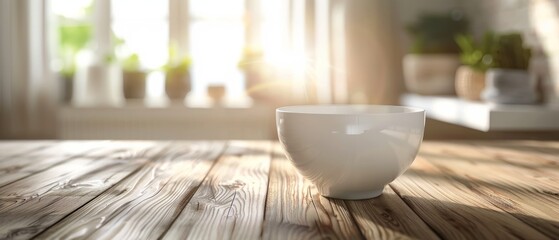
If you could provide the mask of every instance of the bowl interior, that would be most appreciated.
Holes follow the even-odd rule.
[[[360,114],[366,115],[373,114],[371,115],[382,114],[398,114],[419,112],[423,112],[424,110],[419,108],[402,106],[376,105],[300,105],[298,106],[289,106],[278,108],[277,112],[287,113],[306,114],[321,114],[344,115],[351,115]]]

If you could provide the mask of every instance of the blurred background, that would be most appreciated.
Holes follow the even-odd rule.
[[[384,104],[417,106],[427,109],[426,139],[559,139],[559,2],[549,0],[262,0],[0,0],[0,139],[276,139],[274,109],[280,106],[298,104]]]

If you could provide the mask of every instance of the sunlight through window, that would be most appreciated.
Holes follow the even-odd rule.
[[[259,52],[261,65],[281,70],[296,67],[305,67],[304,59],[300,59],[301,53],[297,53],[299,58],[294,59],[289,50],[290,42],[288,21],[288,4],[280,1],[252,0],[191,0],[182,2],[171,0],[110,0],[110,21],[102,22],[92,16],[94,0],[52,0],[53,13],[58,17],[55,26],[71,26],[71,40],[81,40],[67,49],[60,41],[57,47],[62,64],[59,70],[62,74],[65,70],[72,73],[75,69],[75,57],[80,50],[94,48],[93,41],[96,27],[109,24],[113,36],[112,47],[114,55],[124,70],[127,66],[151,76],[147,78],[145,96],[149,98],[156,96],[160,99],[166,88],[157,84],[162,84],[158,74],[149,74],[155,71],[169,71],[164,67],[175,60],[169,60],[176,54],[193,61],[189,69],[191,85],[190,97],[195,96],[208,99],[208,88],[222,87],[226,89],[225,101],[242,103],[247,97],[246,69],[242,69],[240,64],[247,56],[247,50]],[[183,11],[172,11],[173,6],[179,6]],[[259,81],[264,82],[264,77]]]
[[[245,40],[244,18],[245,0],[190,0],[190,8],[191,22],[189,28],[189,49],[193,59],[192,76],[194,83],[193,94],[204,94],[209,85],[222,85],[226,87],[228,95],[238,95],[244,91],[243,77],[237,66],[241,56]]]
[[[112,0],[112,28],[115,35],[123,41],[120,45],[121,55],[138,54],[142,67],[151,70],[157,69],[167,62],[168,54],[169,30],[168,25],[168,1],[154,0]]]

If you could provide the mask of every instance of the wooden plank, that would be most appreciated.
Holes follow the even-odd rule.
[[[195,194],[165,235],[163,239],[254,239],[259,238],[263,219],[270,161],[270,150],[271,144],[267,142],[231,142],[223,156],[219,159]]]
[[[359,201],[346,201],[350,211],[358,224],[364,236],[368,239],[437,239],[439,238],[419,216],[411,210],[397,194],[393,191],[391,187],[387,186],[384,190],[382,195],[377,198]]]
[[[194,143],[183,142],[175,143],[162,155],[157,160],[145,165],[139,171],[128,177],[70,215],[37,237],[39,239],[55,239],[78,238],[103,239],[155,239],[161,236],[167,229],[180,212],[208,172],[214,161],[221,153],[225,145],[224,142],[218,143],[200,142]]]
[[[545,235],[527,225],[502,209],[496,207],[478,195],[467,182],[456,180],[453,171],[438,168],[423,158],[419,156],[412,165],[411,169],[394,181],[391,185],[401,198],[442,238],[457,239],[549,239]],[[429,146],[422,146],[423,150]]]
[[[469,145],[473,145],[476,148],[484,149],[491,155],[481,159],[489,158],[498,162],[505,162],[514,165],[518,165],[529,169],[536,168],[543,170],[551,170],[550,173],[557,173],[559,166],[559,148],[556,148],[551,142],[537,141],[538,142],[530,141],[496,141],[494,142],[488,141],[468,142]]]
[[[34,236],[92,199],[137,169],[146,162],[142,159],[134,160],[98,159],[78,158],[53,167],[0,188],[0,238],[27,239]]]
[[[9,161],[0,161],[0,187],[4,186],[11,183],[28,176],[42,171],[52,166],[60,163],[69,159],[66,157],[52,157],[36,158],[20,157],[16,157]]]
[[[482,142],[478,144],[452,143],[428,143],[422,154],[433,164],[440,168],[445,169],[445,173],[452,176],[456,180],[469,187],[475,194],[545,234],[551,237],[559,236],[559,201],[557,197],[559,193],[559,170],[556,161],[539,157],[535,155],[500,147],[491,147],[493,143]]]
[[[315,238],[328,239],[358,239],[363,238],[351,216],[344,201],[333,199],[328,199],[321,196],[314,185],[300,175],[285,156],[279,144],[274,144],[273,157],[270,173],[263,232],[262,239],[311,239]]]
[[[31,153],[35,151],[42,150],[57,143],[54,141],[25,141],[17,140],[15,141],[0,141],[0,161],[4,160],[4,159],[12,157],[19,156]]]
[[[531,157],[528,159],[536,158],[537,164],[550,165],[556,168],[559,164],[559,141],[538,141],[531,140],[527,141],[493,141],[473,142],[471,143],[480,146],[486,146],[494,148],[494,150],[499,151],[503,151],[507,154],[516,155],[528,155]]]
[[[157,144],[153,142],[137,141],[129,142],[116,142],[119,144],[109,141],[68,141],[58,142],[48,141],[46,145],[43,143],[41,148],[37,148],[28,154],[21,156],[14,155],[4,161],[0,161],[0,187],[28,176],[38,173],[58,164],[78,157],[85,158],[102,158],[129,159],[150,158],[162,151],[168,145],[163,143]]]
[[[49,157],[53,156],[66,157],[79,157],[85,156],[86,153],[93,150],[106,148],[112,145],[112,141],[84,141],[81,140],[77,141],[58,141],[46,147],[25,154],[26,157]]]
[[[76,157],[99,158],[125,158],[152,157],[162,150],[157,147],[165,147],[165,142],[143,141],[98,141],[100,140],[92,141],[74,140],[72,141],[12,141],[0,142],[0,161],[11,160],[16,160],[20,157],[32,158],[57,157]]]
[[[79,156],[91,158],[105,158],[107,157],[120,159],[133,158],[153,158],[161,153],[161,151],[167,147],[172,142],[168,141],[103,141],[103,146],[90,150]]]

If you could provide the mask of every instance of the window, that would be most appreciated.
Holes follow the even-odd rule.
[[[209,85],[217,84],[226,86],[229,95],[239,97],[244,93],[244,84],[242,75],[237,66],[245,44],[245,28],[244,24],[245,8],[245,0],[190,0],[189,28],[189,49],[193,59],[192,77],[195,83],[193,91],[196,93],[205,91]]]
[[[141,69],[149,71],[157,71],[168,62],[170,52],[182,49],[178,54],[187,54],[192,59],[191,76],[192,87],[191,95],[198,96],[208,95],[206,89],[213,85],[224,85],[229,98],[239,99],[244,97],[245,91],[244,75],[239,68],[238,64],[247,45],[247,15],[247,1],[255,2],[259,0],[192,0],[188,1],[174,0],[100,0],[108,1],[111,14],[109,24],[98,20],[92,13],[95,0],[52,0],[52,4],[59,28],[67,34],[61,35],[58,47],[58,57],[61,63],[60,72],[68,72],[71,76],[75,67],[75,56],[80,49],[91,47],[93,27],[108,24],[112,32],[114,53],[116,58],[122,60],[136,54]],[[148,77],[147,90],[149,97],[163,93],[162,79],[155,80]],[[264,26],[255,22],[263,19],[255,18],[250,20],[257,26]],[[68,39],[78,42],[68,47]],[[273,37],[268,40],[268,45],[277,40]],[[259,3],[253,6],[260,7]]]
[[[149,69],[157,69],[166,63],[168,57],[169,29],[168,25],[169,13],[169,6],[168,1],[164,0],[111,0],[112,14],[112,29],[116,37],[120,39],[121,43],[120,55],[125,56],[131,54],[138,54],[142,67]]]
[[[53,5],[52,9],[54,14],[54,20],[56,24],[55,33],[56,38],[58,41],[57,51],[58,59],[56,67],[63,77],[72,77],[74,73],[76,56],[79,50],[87,47],[90,42],[92,33],[91,15],[92,13],[92,0],[78,0],[74,1],[60,0],[52,0]]]

